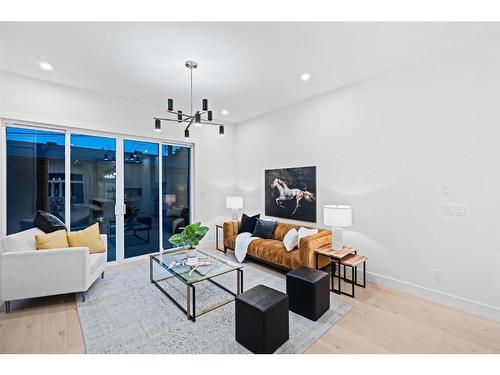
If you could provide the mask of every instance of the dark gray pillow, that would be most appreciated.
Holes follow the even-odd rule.
[[[41,230],[46,233],[51,233],[62,229],[67,230],[66,226],[60,219],[53,215],[45,211],[37,210],[34,220],[34,225]]]
[[[268,221],[260,219],[257,219],[257,220],[254,231],[253,232],[252,237],[259,237],[263,239],[273,239],[273,233],[277,222],[275,221]]]

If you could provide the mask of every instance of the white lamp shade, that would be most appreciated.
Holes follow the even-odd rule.
[[[226,208],[234,210],[241,209],[243,208],[243,197],[241,196],[228,196],[226,199]]]
[[[348,227],[352,225],[352,210],[351,206],[343,205],[325,205],[324,208],[324,224],[329,226],[336,227]]]
[[[175,203],[176,201],[176,194],[166,194],[164,197],[164,199],[165,203],[170,204]]]

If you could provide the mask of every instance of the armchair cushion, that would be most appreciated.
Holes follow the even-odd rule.
[[[62,229],[63,230],[58,230],[54,232],[43,234],[39,234],[35,235],[36,246],[37,250],[57,249],[64,248],[68,248],[69,246],[66,234],[66,230]]]
[[[70,247],[87,247],[90,254],[97,253],[101,253],[107,251],[104,244],[100,237],[99,230],[99,225],[100,224],[96,223],[85,229],[80,231],[72,232],[67,233],[68,242]]]

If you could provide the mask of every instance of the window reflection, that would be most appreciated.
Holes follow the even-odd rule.
[[[36,210],[42,210],[51,213],[64,221],[65,204],[64,199],[65,186],[64,174],[65,137],[64,133],[7,126],[6,131],[7,160],[6,164],[7,180],[7,235],[35,227],[33,221]]]
[[[124,218],[124,228],[125,258],[152,253],[159,250],[159,160],[159,145],[154,143],[128,140],[124,140],[124,200],[126,207]]]
[[[108,235],[108,261],[116,260],[116,223],[114,211],[116,199],[116,141],[112,138],[72,134],[71,141],[71,230],[80,230],[99,221],[100,232]]]
[[[190,148],[176,145],[162,145],[162,198],[163,232],[163,248],[167,249],[173,247],[168,240],[172,234],[181,232],[184,227],[190,223],[190,188],[189,184],[190,178]]]

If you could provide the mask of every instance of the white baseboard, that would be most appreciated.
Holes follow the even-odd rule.
[[[492,306],[476,301],[439,291],[382,275],[367,271],[367,280],[372,282],[398,290],[435,302],[446,305],[491,319],[500,321],[500,307]]]

